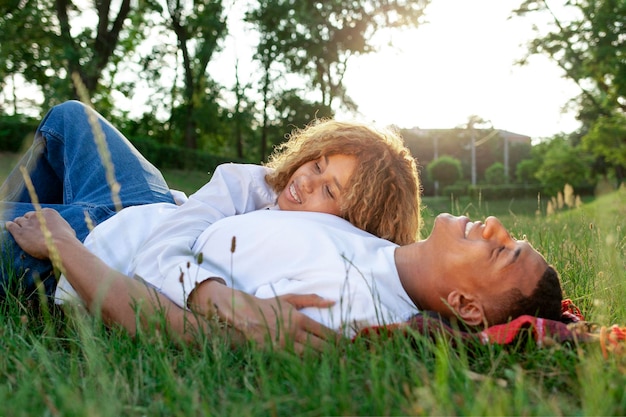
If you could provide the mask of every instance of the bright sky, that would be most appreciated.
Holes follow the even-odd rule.
[[[562,110],[570,98],[579,95],[578,86],[562,77],[563,72],[545,56],[533,56],[527,66],[521,67],[513,63],[524,56],[526,40],[533,38],[531,21],[519,18],[508,19],[513,9],[520,4],[522,0],[433,0],[426,10],[428,23],[393,39],[394,46],[375,55],[360,57],[350,64],[345,80],[348,92],[358,105],[363,118],[385,124],[395,124],[401,127],[450,128],[467,123],[470,114],[492,121],[493,127],[538,138],[575,130],[579,125],[572,112],[563,115]]]
[[[417,29],[393,35],[393,47],[386,47],[377,54],[354,58],[350,63],[344,81],[349,94],[359,106],[360,114],[355,118],[387,125],[394,124],[404,128],[451,128],[466,124],[471,114],[492,122],[494,127],[537,138],[551,136],[560,132],[571,132],[579,126],[572,112],[563,115],[562,110],[570,98],[577,96],[580,92],[574,83],[562,77],[562,71],[545,56],[533,56],[527,66],[519,67],[513,63],[524,56],[526,41],[532,38],[532,20],[517,18],[507,19],[522,0],[433,0],[426,10],[426,23]],[[245,35],[234,33],[229,39],[223,58],[234,61],[235,54],[246,55]],[[232,74],[233,64],[229,62],[227,71],[212,71],[212,75],[219,80]],[[338,114],[336,118],[355,119],[354,115]],[[226,85],[233,83],[225,80]]]

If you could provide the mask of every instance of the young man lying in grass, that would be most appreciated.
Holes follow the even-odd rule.
[[[52,258],[50,247],[55,247],[59,267],[90,309],[99,311],[107,321],[122,325],[132,333],[136,331],[135,309],[138,305],[143,319],[164,310],[170,332],[184,338],[194,337],[191,330],[203,325],[201,317],[216,315],[249,338],[262,343],[293,341],[298,351],[307,344],[319,348],[337,333],[348,328],[401,321],[420,310],[436,311],[446,318],[458,318],[473,326],[494,325],[526,313],[556,320],[561,316],[561,289],[557,273],[528,242],[513,239],[497,218],[491,217],[484,222],[471,222],[465,217],[438,215],[430,237],[416,243],[400,246],[366,233],[335,216],[318,213],[261,211],[223,219],[211,225],[198,241],[202,275],[187,278],[182,270],[178,282],[150,282],[150,276],[133,279],[111,269],[82,245],[69,225],[55,211],[47,209],[38,216],[30,212],[5,226],[27,253],[38,258]],[[51,236],[51,246],[46,245],[39,218],[44,219]]]
[[[447,241],[423,254],[422,245],[401,247],[353,228],[339,216],[364,229],[404,244],[412,242],[416,232],[419,197],[414,161],[403,147],[374,131],[362,127],[334,125],[324,135],[339,131],[338,137],[313,153],[300,146],[296,148],[293,170],[286,170],[281,194],[268,191],[264,205],[243,204],[244,210],[235,210],[232,215],[264,207],[276,201],[281,211],[267,210],[210,227],[212,221],[196,224],[196,218],[206,219],[207,209],[172,220],[170,228],[161,228],[162,239],[153,242],[164,247],[157,257],[126,256],[120,236],[126,236],[129,230],[142,231],[146,215],[125,217],[125,213],[154,213],[151,207],[164,207],[178,211],[160,174],[132,148],[119,132],[94,113],[75,101],[54,108],[41,123],[37,137],[42,147],[34,177],[35,190],[41,201],[52,205],[70,224],[70,229],[47,211],[54,232],[66,237],[73,227],[78,238],[61,239],[59,243],[68,279],[88,305],[100,299],[96,288],[108,288],[107,274],[96,274],[82,247],[74,246],[88,234],[85,212],[96,222],[114,216],[93,230],[112,223],[111,235],[118,237],[111,249],[115,262],[105,258],[105,264],[140,280],[135,282],[114,278],[130,292],[104,291],[105,301],[110,294],[112,304],[102,303],[103,315],[134,332],[135,320],[132,304],[155,296],[144,288],[133,292],[136,282],[158,291],[157,298],[165,298],[180,308],[192,308],[205,315],[217,307],[218,313],[255,339],[266,331],[250,329],[251,323],[275,325],[275,318],[298,323],[291,329],[301,338],[309,333],[319,337],[325,325],[349,335],[361,326],[401,321],[420,309],[453,311],[470,324],[506,320],[510,314],[509,310],[488,306],[478,310],[467,292],[451,291],[456,287],[446,283],[448,271],[432,271],[428,263],[449,250]],[[11,200],[6,204],[21,207],[15,223],[7,223],[26,252],[24,260],[33,260],[28,254],[44,259],[55,253],[37,246],[43,242],[34,230],[24,233],[35,219],[28,212],[33,206],[26,194],[27,201]],[[123,207],[142,203],[147,206],[127,208],[116,214],[106,168],[100,160],[90,130],[92,116],[101,127],[113,161]],[[169,250],[171,234],[177,234],[191,221],[194,236],[179,236],[192,243],[182,253],[186,260],[162,275],[160,265],[170,263]],[[324,295],[328,300],[310,296],[287,299],[300,307],[315,307],[300,312],[279,310],[274,296],[288,293]],[[505,249],[501,236],[495,259],[506,253],[513,253],[511,263],[500,267],[515,271],[518,259],[526,259],[526,244]],[[241,309],[232,310],[233,290],[216,286],[220,280],[207,280],[214,277],[223,278],[251,304],[252,316]],[[514,278],[513,283],[527,296],[538,279],[535,269],[550,270],[538,253],[529,264],[531,285],[528,289]],[[288,210],[303,210],[311,201],[320,203],[315,211],[329,213],[312,223],[311,214],[287,214]],[[484,226],[471,225],[467,230],[469,238],[482,228],[495,236],[496,220],[491,220]],[[55,278],[42,273],[46,294],[51,296],[56,286]],[[383,146],[372,161],[365,142]],[[28,263],[31,275],[39,267],[51,269],[48,261]],[[525,310],[548,315],[550,310],[531,303]],[[391,162],[380,172],[372,168],[387,155]],[[379,172],[363,187],[362,176],[374,171]],[[255,305],[264,305],[266,314],[258,315]],[[372,199],[383,206],[372,210]],[[62,284],[57,290],[63,292],[71,288]],[[67,242],[77,253],[67,252]],[[229,312],[242,319],[224,317]],[[109,243],[105,237],[94,245]],[[413,269],[412,257],[420,261]],[[247,293],[258,295],[256,299],[248,297]],[[16,263],[23,262],[18,252]],[[359,209],[350,215],[352,206]],[[237,243],[230,249],[235,235]],[[459,228],[467,221],[460,219]],[[460,247],[460,255],[468,248]]]

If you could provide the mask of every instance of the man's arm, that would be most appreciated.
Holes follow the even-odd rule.
[[[293,344],[296,351],[302,351],[307,344],[317,350],[321,350],[328,341],[336,341],[338,337],[337,333],[298,311],[299,308],[310,307],[326,308],[333,305],[334,301],[324,299],[314,294],[306,295],[299,295],[289,294],[275,298],[261,299],[246,293],[227,287],[220,278],[205,280],[192,291],[188,299],[188,305],[192,310],[205,317],[216,315],[222,320],[244,333],[247,338],[262,344],[278,345],[282,347]]]
[[[335,333],[294,309],[310,306],[327,307],[329,302],[313,295],[289,295],[272,299],[260,299],[232,289],[210,280],[202,282],[191,294],[190,305],[194,307],[193,313],[179,307],[166,297],[148,287],[141,281],[132,279],[112,269],[85,248],[77,238],[71,226],[53,209],[44,209],[36,215],[34,211],[5,224],[7,229],[26,252],[39,259],[54,259],[55,250],[60,262],[56,265],[65,275],[92,313],[99,313],[106,322],[120,324],[133,335],[137,332],[136,311],[140,312],[140,324],[145,325],[159,314],[164,314],[168,327],[166,332],[185,341],[193,340],[199,328],[207,332],[209,328],[204,318],[216,313],[236,330],[235,337],[240,331],[248,340],[255,340],[263,345],[269,343],[284,346],[288,340],[294,340],[296,351],[301,351],[309,339],[313,348],[320,348],[325,341],[336,337]],[[41,228],[38,216],[45,222],[45,228]],[[220,288],[210,288],[211,283],[218,284]],[[46,243],[44,229],[50,238]]]
[[[26,252],[39,259],[54,259],[55,250],[61,264],[54,265],[62,271],[92,313],[99,313],[106,323],[121,325],[133,335],[137,332],[136,311],[140,312],[140,322],[143,326],[159,314],[163,314],[169,327],[167,331],[185,340],[191,340],[201,323],[194,317],[167,298],[146,286],[143,282],[132,279],[114,270],[86,249],[76,237],[72,228],[56,211],[45,208],[39,213],[45,222],[45,229],[41,227],[36,214],[30,213],[6,224],[7,229]],[[46,244],[43,230],[48,230],[50,238]]]

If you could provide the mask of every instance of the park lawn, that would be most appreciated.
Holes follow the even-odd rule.
[[[455,347],[441,339],[390,337],[368,343],[343,341],[321,353],[307,352],[301,357],[287,351],[262,350],[252,345],[231,349],[226,337],[200,337],[196,346],[177,346],[157,330],[144,332],[134,339],[119,329],[105,329],[100,320],[69,310],[63,318],[58,310],[35,313],[30,305],[8,302],[0,310],[0,415],[196,416],[223,415],[243,416],[396,415],[626,415],[626,356],[614,355],[604,360],[598,344],[539,347],[529,341],[513,347],[473,345]],[[518,238],[526,236],[561,273],[566,294],[580,306],[588,319],[601,324],[626,323],[626,277],[625,270],[626,190],[598,198],[579,209],[564,209],[552,216],[534,214],[537,202],[465,202],[437,208],[436,201],[425,200],[424,220],[428,231],[437,212],[444,211],[481,218],[496,213]],[[178,188],[164,172],[171,186]],[[519,209],[525,205],[533,211]]]
[[[4,152],[0,152],[0,183],[4,181],[4,180],[8,175],[18,160],[18,155],[14,153]]]

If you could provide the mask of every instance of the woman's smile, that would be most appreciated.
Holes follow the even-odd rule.
[[[340,154],[334,154],[324,156],[305,163],[295,170],[291,177],[287,187],[279,194],[277,202],[281,210],[306,211],[318,212],[341,215],[343,195],[351,177],[355,171],[357,163],[356,156]]]

